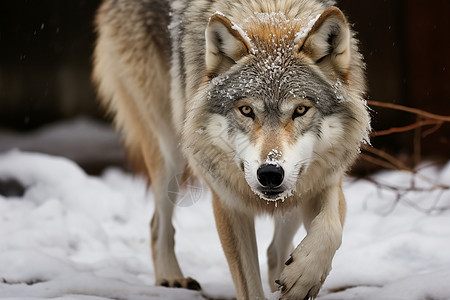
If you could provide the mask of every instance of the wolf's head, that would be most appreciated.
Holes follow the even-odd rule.
[[[201,110],[205,123],[201,124],[201,133],[207,135],[209,143],[234,159],[230,162],[239,168],[252,191],[265,200],[276,200],[283,199],[295,191],[301,192],[309,189],[310,180],[303,180],[315,172],[315,176],[326,176],[322,172],[335,173],[341,177],[358,152],[361,141],[366,138],[369,127],[369,119],[362,96],[364,92],[363,63],[345,18],[339,9],[332,7],[316,15],[309,13],[300,18],[288,18],[282,13],[255,13],[247,19],[240,21],[238,25],[218,11],[210,18],[206,33],[206,68],[208,77],[205,89],[206,99]],[[224,168],[225,156],[216,155],[217,167]]]

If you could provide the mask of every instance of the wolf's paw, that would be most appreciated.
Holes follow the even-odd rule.
[[[316,298],[322,285],[331,269],[331,261],[324,263],[323,259],[322,261],[318,262],[317,257],[314,259],[312,254],[307,255],[300,255],[292,256],[286,261],[286,265],[280,277],[276,282],[279,286],[281,293],[280,299],[284,300],[297,299],[307,300]]]
[[[161,286],[175,288],[184,288],[192,290],[201,290],[201,287],[199,283],[194,279],[190,277],[186,277],[188,278],[167,279],[163,279],[157,280],[156,285]]]

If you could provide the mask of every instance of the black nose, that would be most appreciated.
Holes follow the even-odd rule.
[[[284,171],[282,167],[275,165],[268,164],[260,167],[257,171],[257,176],[258,180],[263,187],[270,188],[274,188],[279,186],[282,184],[284,177]]]

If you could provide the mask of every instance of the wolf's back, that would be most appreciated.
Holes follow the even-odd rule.
[[[142,148],[140,141],[154,137],[152,131],[164,123],[158,123],[161,119],[169,118],[171,109],[169,100],[170,80],[169,74],[171,51],[171,44],[169,30],[170,18],[170,6],[167,0],[105,0],[98,11],[95,23],[98,36],[94,54],[94,63],[93,80],[97,85],[100,100],[102,104],[113,117],[116,127],[122,131],[125,143],[131,155],[139,159]]]

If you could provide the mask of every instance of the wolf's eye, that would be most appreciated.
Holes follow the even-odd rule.
[[[299,105],[295,110],[292,116],[292,118],[293,120],[298,117],[304,116],[308,111],[310,108],[310,107],[302,105]]]
[[[245,116],[250,118],[255,119],[255,115],[252,108],[250,106],[244,105],[239,107],[239,111]]]

